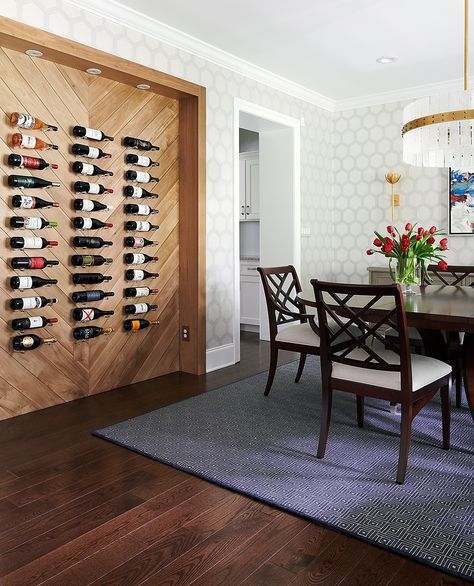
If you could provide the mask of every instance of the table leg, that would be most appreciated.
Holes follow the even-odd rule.
[[[463,358],[464,380],[464,385],[469,407],[473,421],[474,421],[474,333],[466,333],[464,338],[463,347]]]

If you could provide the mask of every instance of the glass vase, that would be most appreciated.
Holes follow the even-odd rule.
[[[395,259],[391,259],[390,263],[395,262],[395,266],[394,271],[391,265],[390,270],[394,282],[400,284],[405,294],[414,294],[413,286],[419,286],[421,281],[421,265],[417,257],[412,255],[409,255]]]

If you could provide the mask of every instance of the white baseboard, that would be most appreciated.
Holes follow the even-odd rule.
[[[206,352],[206,372],[210,372],[235,364],[235,348],[233,343],[209,349]]]

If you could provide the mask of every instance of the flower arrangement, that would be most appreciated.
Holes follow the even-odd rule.
[[[420,285],[420,268],[425,280],[430,281],[427,271],[427,267],[430,262],[438,261],[438,267],[442,270],[448,270],[448,265],[440,252],[447,250],[448,246],[448,238],[443,238],[436,242],[436,237],[445,235],[434,226],[427,230],[422,227],[407,223],[404,232],[400,233],[398,229],[390,225],[387,228],[388,236],[383,236],[376,231],[373,243],[379,250],[370,249],[366,251],[368,255],[379,253],[390,259],[390,264],[394,259],[396,263],[395,274],[390,265],[390,271],[395,282],[407,285]]]

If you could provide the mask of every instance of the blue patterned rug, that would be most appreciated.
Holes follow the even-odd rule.
[[[320,461],[315,456],[319,427],[319,364],[313,360],[307,365],[300,384],[293,383],[297,363],[279,367],[269,398],[263,396],[266,372],[95,432],[98,436],[162,462],[356,537],[474,582],[474,427],[467,408],[452,409],[452,448],[448,452],[441,449],[440,405],[436,402],[424,408],[415,420],[406,483],[401,486],[394,482],[397,467],[399,416],[391,415],[386,404],[368,399],[366,407],[365,429],[358,429],[355,420],[355,399],[344,393],[335,393],[332,421],[326,457]]]

